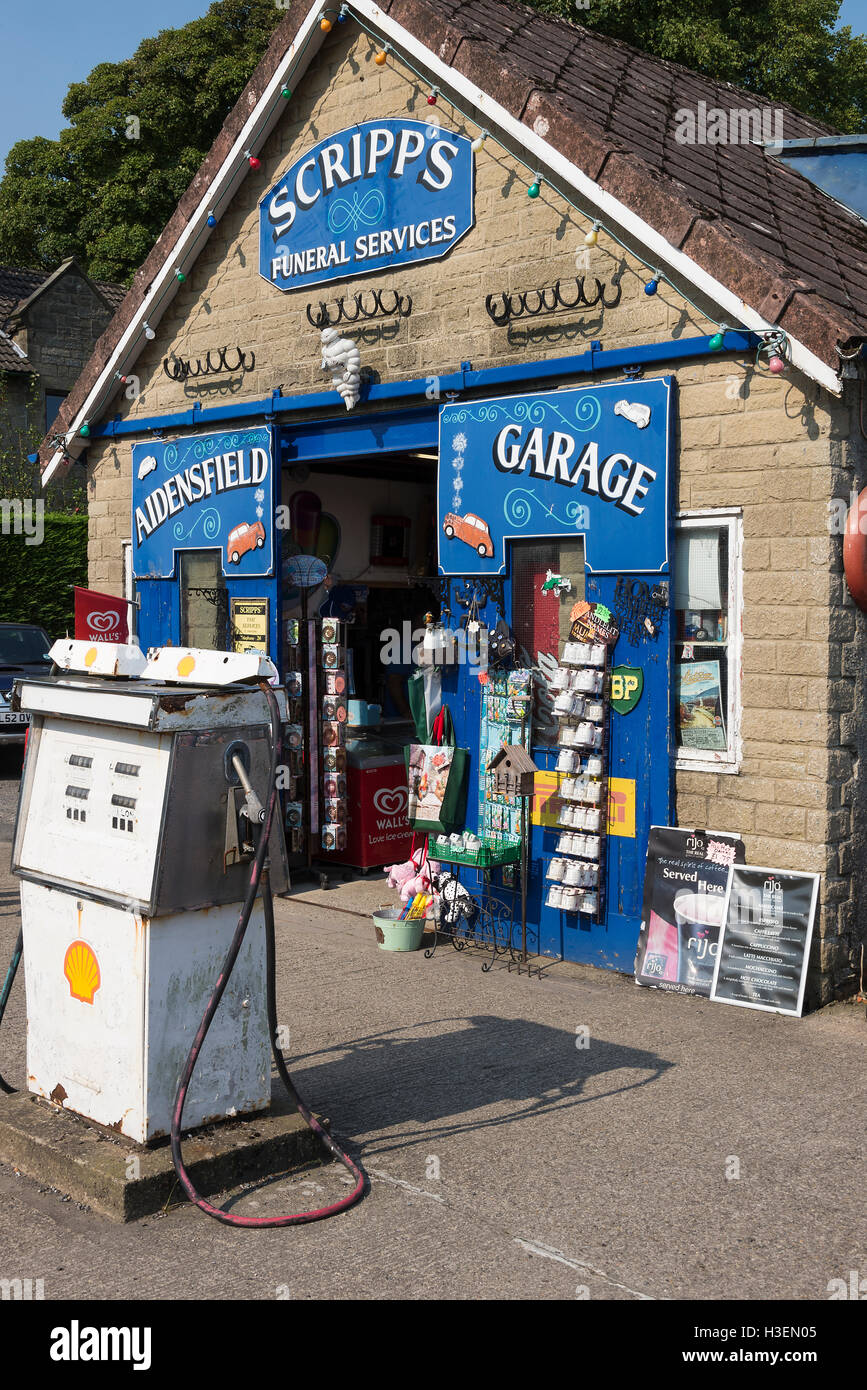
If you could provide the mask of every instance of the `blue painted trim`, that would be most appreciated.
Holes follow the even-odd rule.
[[[671,340],[624,349],[604,350],[597,340],[583,354],[474,371],[468,361],[457,372],[368,387],[361,397],[364,405],[421,399],[431,402],[430,390],[435,382],[440,399],[450,392],[476,391],[517,385],[531,388],[562,378],[614,371],[635,365],[642,367],[665,364],[691,358],[755,351],[762,339],[754,332],[727,330],[721,350],[710,354],[708,335]],[[210,429],[219,424],[254,417],[272,418],[304,411],[334,410],[340,399],[334,390],[283,397],[279,388],[266,398],[203,410],[197,401],[190,410],[166,415],[122,419],[118,417],[91,432],[91,439],[141,435],[151,430],[170,430],[186,428]]]

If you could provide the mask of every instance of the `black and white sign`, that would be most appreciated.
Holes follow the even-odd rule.
[[[719,948],[710,996],[715,1001],[798,1016],[802,1013],[805,982],[819,887],[819,875],[780,871],[771,868],[734,864],[730,869]]]
[[[651,826],[648,843],[641,928],[636,955],[635,982],[675,993],[710,995],[723,914],[729,866],[744,861],[744,844],[737,836],[720,832]]]

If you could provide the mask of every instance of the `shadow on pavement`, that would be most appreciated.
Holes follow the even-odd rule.
[[[655,1081],[674,1064],[652,1052],[591,1037],[588,1047],[576,1047],[576,1034],[535,1022],[482,1015],[428,1021],[361,1037],[322,1051],[291,1059],[289,1065],[302,1096],[313,1106],[335,1116],[341,1134],[368,1133],[401,1127],[400,1147],[415,1135],[431,1138],[508,1125],[520,1119],[533,1119],[580,1104],[594,1103]],[[585,1095],[590,1080],[610,1075],[610,1084]],[[430,1035],[436,1024],[464,1025]],[[375,1143],[365,1152],[385,1152],[389,1146]],[[497,1114],[480,1113],[496,1106]]]

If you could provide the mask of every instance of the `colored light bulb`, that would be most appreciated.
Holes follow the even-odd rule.
[[[383,50],[376,52],[374,60],[377,65],[381,66],[385,64],[387,57],[387,53]]]
[[[147,340],[152,340],[156,337],[155,332],[146,321],[143,326],[144,328],[144,333]]]
[[[217,218],[213,212],[209,212],[207,219],[207,225],[212,228],[217,225]]]
[[[258,170],[261,166],[261,161],[254,155],[250,154],[248,157],[248,162],[251,169]]]
[[[778,354],[774,354],[769,361],[769,371],[773,374],[778,375],[783,373],[786,368],[786,363]]]
[[[480,153],[484,147],[487,136],[486,132],[483,132],[472,141],[471,148],[474,153]]]
[[[287,85],[289,84],[284,84],[281,90],[281,96],[287,100],[291,98],[292,94],[292,89]]]
[[[430,93],[427,98],[427,104],[430,106],[435,106],[437,103],[437,93],[436,89],[432,89]]]
[[[658,289],[658,279],[653,278],[647,282],[644,287],[644,293],[649,296],[652,296],[656,294]]]
[[[325,16],[320,19],[320,28],[324,33],[328,33],[332,28],[332,21]]]
[[[718,332],[711,337],[708,344],[709,350],[713,352],[719,351],[723,347],[724,337],[722,332]]]
[[[584,244],[587,246],[595,246],[598,241],[598,224],[594,223],[590,230],[586,234],[584,238]]]
[[[176,278],[179,283],[184,283],[186,279],[185,274],[180,270],[175,270]]]
[[[541,174],[536,174],[533,182],[529,187],[526,194],[532,199],[538,198],[541,188]]]
[[[89,424],[85,421],[80,428],[79,432],[82,437],[89,437],[90,433],[90,429]]]

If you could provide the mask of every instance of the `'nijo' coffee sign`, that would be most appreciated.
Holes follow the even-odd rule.
[[[388,119],[363,123],[326,138],[299,158],[260,203],[259,273],[274,286],[285,291],[444,256],[473,225],[473,158],[469,139],[435,125],[413,120]]]

